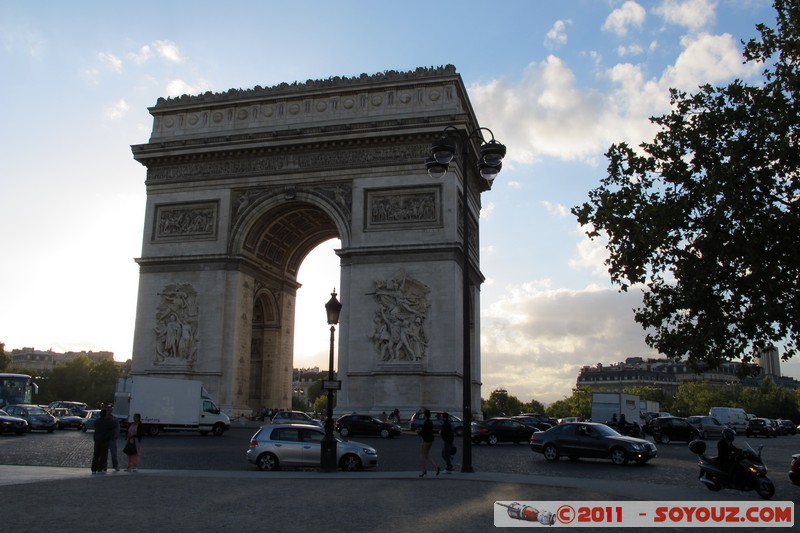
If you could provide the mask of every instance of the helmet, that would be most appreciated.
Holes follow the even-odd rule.
[[[729,428],[725,428],[722,433],[722,435],[723,439],[729,442],[733,442],[735,438],[735,432],[733,429]]]

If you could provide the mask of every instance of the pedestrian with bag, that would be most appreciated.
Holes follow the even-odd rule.
[[[128,465],[125,472],[137,472],[141,452],[141,440],[144,433],[140,413],[135,413],[133,422],[128,425],[126,436],[126,444],[123,452],[127,455],[128,461]]]
[[[450,422],[449,413],[445,412],[442,415],[442,425],[440,433],[443,442],[443,446],[441,454],[445,462],[447,473],[453,470],[452,460],[454,445],[454,431]]]

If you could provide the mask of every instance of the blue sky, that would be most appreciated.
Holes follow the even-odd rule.
[[[484,398],[500,386],[521,399],[550,402],[569,395],[581,365],[612,364],[632,355],[651,356],[631,311],[640,301],[637,293],[620,294],[608,283],[602,243],[587,241],[570,212],[604,176],[606,148],[616,141],[638,144],[655,133],[647,117],[667,112],[669,86],[691,91],[701,83],[725,84],[735,78],[754,79],[758,70],[742,64],[740,40],[755,37],[757,22],[775,23],[769,0],[545,1],[522,0],[377,2],[362,0],[288,2],[268,1],[21,1],[0,1],[0,95],[5,106],[0,163],[2,306],[0,310],[0,340],[9,348],[112,350],[121,361],[131,356],[139,272],[133,259],[141,254],[145,169],[133,160],[129,145],[147,143],[152,125],[147,109],[162,97],[398,70],[454,64],[463,77],[480,122],[508,147],[508,156],[491,192],[484,194],[481,231],[482,269],[487,281],[482,290],[482,373]],[[295,366],[327,366],[327,327],[322,306],[339,280],[333,240],[311,254],[300,271]],[[800,377],[800,362],[783,363],[783,374]]]

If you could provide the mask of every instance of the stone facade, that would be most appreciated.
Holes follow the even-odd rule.
[[[134,158],[147,168],[147,196],[133,356],[133,372],[202,380],[224,409],[236,416],[269,407],[290,408],[292,396],[293,338],[299,266],[316,245],[332,238],[340,238],[341,280],[338,292],[343,308],[338,329],[338,374],[343,386],[337,397],[337,412],[388,412],[396,408],[409,415],[421,407],[462,413],[462,209],[468,209],[471,233],[470,260],[473,412],[480,408],[479,293],[478,220],[481,193],[490,187],[476,174],[477,144],[469,145],[469,161],[456,163],[442,180],[431,179],[424,170],[428,147],[448,125],[469,133],[479,128],[462,81],[452,66],[404,72],[394,72],[165,99],[150,108],[154,126],[148,143],[132,147]],[[460,192],[465,177],[471,181],[467,206],[461,205]]]

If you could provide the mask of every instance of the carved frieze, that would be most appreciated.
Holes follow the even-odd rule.
[[[189,365],[195,363],[197,359],[199,336],[198,328],[199,310],[196,291],[190,283],[182,284],[168,284],[160,294],[160,303],[155,314],[156,352],[154,359],[154,365]]]
[[[437,187],[425,187],[394,189],[375,189],[365,191],[366,198],[364,204],[367,211],[365,218],[366,224],[366,230],[382,230],[396,228],[408,228],[409,225],[427,227],[437,227],[441,225],[441,217],[440,200],[441,188]]]
[[[379,363],[410,363],[417,364],[426,359],[429,342],[428,323],[428,312],[430,307],[429,296],[430,289],[420,281],[408,276],[405,270],[401,269],[392,279],[374,281],[375,290],[373,294],[377,303],[373,318],[372,329],[367,336],[373,343]]]
[[[299,154],[284,154],[253,156],[215,160],[201,159],[173,164],[155,165],[148,168],[147,175],[148,182],[187,181],[205,179],[215,179],[256,175],[266,175],[283,174],[294,171],[307,171],[337,169],[346,169],[359,166],[372,166],[396,164],[407,164],[411,161],[422,160],[427,156],[429,144],[412,144],[381,147],[332,150]]]
[[[178,240],[216,239],[217,226],[218,202],[212,201],[210,202],[199,202],[175,204],[167,204],[157,205],[155,211],[155,219],[153,227],[153,241],[167,240],[171,241]]]

